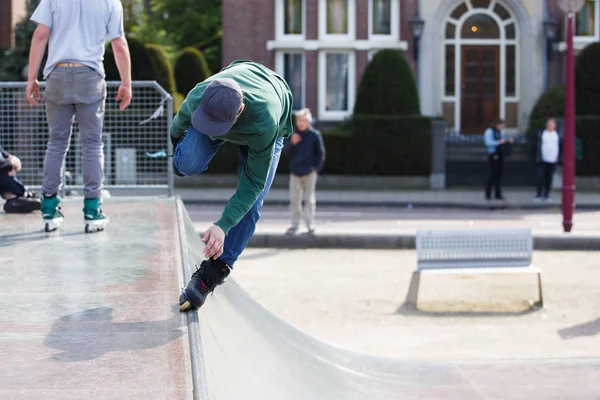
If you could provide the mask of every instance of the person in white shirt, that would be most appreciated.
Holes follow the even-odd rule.
[[[542,131],[538,132],[537,149],[537,192],[534,201],[539,202],[549,200],[549,195],[552,185],[552,180],[556,165],[560,162],[561,156],[561,139],[556,129],[556,122],[553,118],[549,118],[546,124],[546,128]]]

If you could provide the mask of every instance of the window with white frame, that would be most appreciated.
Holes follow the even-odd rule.
[[[350,40],[354,39],[355,33],[355,0],[319,0],[319,30],[321,39],[346,39]]]
[[[584,7],[575,15],[575,35],[577,39],[588,39],[591,41],[595,41],[598,37],[598,22],[600,19],[600,6],[597,0],[585,0]]]
[[[305,107],[305,57],[303,52],[278,52],[276,55],[276,70],[286,81],[291,89],[294,100],[293,109],[295,110],[299,110]]]
[[[319,56],[319,115],[322,120],[328,120],[342,119],[351,114],[354,103],[355,91],[355,56],[353,51],[320,51]]]
[[[305,36],[305,0],[275,0],[276,12],[276,38],[289,40],[291,39],[303,40]]]
[[[377,40],[397,40],[399,31],[399,0],[369,0],[369,38]]]

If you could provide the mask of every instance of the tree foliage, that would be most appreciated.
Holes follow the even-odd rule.
[[[590,44],[584,48],[577,58],[575,71],[576,81],[576,115],[600,115],[600,42],[596,42]]]

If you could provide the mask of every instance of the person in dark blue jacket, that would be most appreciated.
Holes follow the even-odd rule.
[[[295,132],[285,141],[283,152],[290,154],[290,208],[292,215],[292,226],[288,229],[287,234],[292,235],[296,234],[299,229],[300,217],[302,213],[302,200],[304,195],[306,202],[305,218],[309,235],[315,236],[315,223],[316,201],[315,191],[318,174],[324,165],[326,153],[321,133],[312,127],[312,116],[309,109],[306,108],[296,112]]]
[[[41,202],[38,196],[28,192],[21,182],[17,178],[15,174],[21,170],[21,163],[20,159],[12,155],[0,147],[0,196],[6,200],[4,207],[5,213],[27,213],[41,208]]]

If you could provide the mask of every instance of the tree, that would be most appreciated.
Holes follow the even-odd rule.
[[[530,114],[530,120],[534,120],[545,119],[551,117],[560,117],[564,115],[565,95],[565,88],[562,86],[555,86],[550,88],[539,97]]]
[[[131,59],[131,70],[132,80],[157,80],[151,60],[147,50],[143,43],[133,38],[129,37],[127,38]],[[114,57],[111,46],[109,44],[106,49],[106,53],[104,59],[104,66],[106,74],[106,80],[120,81],[121,79]]]
[[[418,92],[412,69],[401,52],[396,50],[380,50],[373,58],[366,68],[361,79],[357,92],[357,98],[354,109],[354,115],[420,115],[420,105]]]
[[[187,47],[181,51],[176,59],[174,69],[177,91],[183,95],[187,95],[198,83],[208,78],[211,74],[203,54],[195,48],[191,47]]]
[[[40,0],[27,0],[26,7],[26,17],[15,26],[15,47],[5,53],[0,66],[0,81],[21,81],[26,79],[24,72],[28,66],[29,52],[33,33],[37,26],[29,20],[35,10]],[[45,55],[40,68],[39,78],[42,79],[42,72],[46,57]]]
[[[576,62],[575,74],[576,78],[576,111],[577,115],[596,115],[600,114],[600,75],[598,72],[600,69],[600,42],[595,42],[585,47],[578,56]]]
[[[173,69],[165,52],[159,45],[153,44],[147,44],[146,46],[156,81],[160,84],[162,88],[172,95],[176,93],[175,81],[173,73]]]

